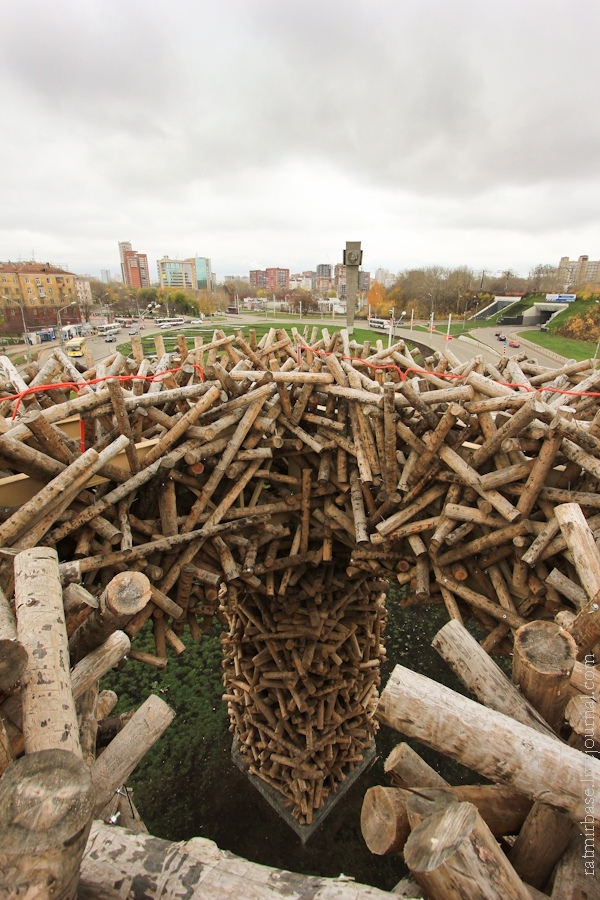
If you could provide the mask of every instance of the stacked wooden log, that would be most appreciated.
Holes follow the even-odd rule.
[[[596,672],[589,669],[584,680],[575,672],[577,647],[571,635],[552,622],[537,620],[520,627],[515,636],[512,682],[460,622],[452,619],[435,637],[433,645],[480,703],[474,702],[410,670],[397,666],[379,701],[379,720],[464,764],[495,783],[452,787],[407,744],[398,744],[384,765],[393,786],[372,788],[365,794],[360,825],[367,844],[375,854],[401,853],[427,899],[438,900],[451,896],[496,898],[550,895],[556,900],[593,896],[597,885],[594,861],[600,838],[600,814],[595,799],[600,767],[590,718],[588,746],[582,752],[560,739],[577,734],[565,709],[569,695],[579,696],[590,709],[597,695]]]
[[[127,636],[115,630],[70,671],[67,627],[56,550],[38,547],[19,552],[15,559],[15,617],[4,593],[0,593],[4,626],[12,628],[18,666],[10,674],[4,669],[3,689],[21,686],[3,703],[0,724],[2,750],[0,790],[0,893],[3,897],[48,896],[69,899],[75,897],[80,864],[93,818],[106,815],[105,810],[147,750],[168,726],[174,714],[162,700],[152,694],[97,757],[96,738],[99,722],[118,698],[98,695],[98,680],[129,647]],[[147,579],[140,572],[116,576],[101,596],[98,608],[130,602],[147,586]],[[121,646],[116,660],[111,648],[117,642]],[[25,755],[13,761],[22,750]]]
[[[11,606],[14,589],[13,555],[36,546],[57,549],[73,673],[108,646],[113,665],[126,655],[135,662],[165,667],[167,647],[183,653],[187,634],[199,639],[217,613],[225,625],[225,693],[235,737],[252,770],[282,794],[301,823],[307,823],[372,741],[385,619],[383,596],[390,578],[413,589],[407,602],[444,603],[453,621],[476,620],[484,630],[483,652],[512,652],[515,632],[530,621],[555,621],[574,640],[580,675],[599,638],[600,556],[594,545],[600,526],[597,480],[600,475],[599,371],[593,360],[550,370],[519,357],[502,359],[495,368],[477,357],[461,365],[449,349],[418,364],[402,340],[389,347],[351,342],[347,332],[270,330],[262,339],[217,331],[207,343],[178,336],[177,352],[166,353],[161,335],[156,336],[156,356],[148,359],[134,336],[131,357],[118,353],[81,373],[59,349],[39,369],[32,364],[23,376],[0,357],[5,394],[0,400],[0,502],[2,506],[0,582]],[[151,619],[154,636],[154,654],[126,646]],[[569,715],[579,723],[573,745],[585,740],[583,708],[574,702]],[[19,724],[7,713],[10,746],[17,752],[23,739]],[[549,717],[564,713],[563,696]],[[129,589],[120,590],[118,578],[128,578]]]

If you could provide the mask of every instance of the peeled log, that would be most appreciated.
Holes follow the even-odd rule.
[[[73,668],[71,676],[73,695],[76,699],[80,696],[111,669],[119,663],[128,652],[130,648],[130,639],[123,631],[115,631],[103,644],[91,652]]]
[[[408,835],[415,826],[412,815],[415,809],[414,803],[422,805],[423,813],[417,824],[425,817],[438,812],[451,802],[469,802],[476,806],[487,825],[495,836],[518,833],[532,805],[532,801],[506,785],[467,785],[439,788],[424,788],[416,785],[411,789],[387,788],[378,786],[367,789],[361,811],[361,832],[370,851],[376,855],[401,854]]]
[[[405,742],[400,742],[390,753],[384,764],[384,770],[391,778],[394,786],[410,788],[415,787],[445,787],[449,786],[447,781],[430,766]]]
[[[433,639],[432,645],[449,665],[457,676],[482,704],[504,714],[529,727],[543,734],[552,735],[552,730],[528,700],[519,691],[458,619],[453,619],[443,626]]]
[[[95,762],[91,768],[93,784],[96,791],[95,814],[99,813],[109,801],[118,787],[125,782],[149,748],[157,741],[172,721],[175,715],[174,711],[153,693],[148,698]]]
[[[554,513],[559,523],[562,534],[573,557],[573,561],[583,587],[589,598],[593,600],[600,591],[600,552],[596,546],[594,536],[578,503],[566,503],[555,506]]]
[[[492,711],[436,682],[397,664],[380,698],[376,716],[382,722],[471,768],[493,781],[509,784],[533,799],[541,799],[576,819],[584,818],[585,810],[580,779],[584,764],[590,769],[590,777],[600,780],[600,761],[583,757],[580,752],[563,745],[556,739],[539,733],[500,713]],[[600,808],[596,808],[594,816],[600,822]]]
[[[16,621],[11,607],[3,591],[0,589],[0,690],[8,689],[21,679],[27,663],[27,653],[25,649],[17,640]]]
[[[560,859],[568,844],[573,830],[573,822],[564,815],[546,804],[536,802],[526,819],[509,854],[510,860],[515,869],[526,882],[536,888],[544,888],[556,864]]]
[[[91,824],[93,808],[93,789],[89,770],[80,758],[65,750],[44,750],[21,758],[8,769],[0,782],[0,896],[5,900],[32,898],[59,900],[72,900],[76,895],[80,864]]]
[[[484,897],[488,900],[530,900],[530,894],[502,852],[493,836],[474,806],[468,803],[451,804],[442,812],[427,818],[409,836],[404,852],[405,860],[413,875],[431,900],[480,900]]]
[[[559,730],[563,723],[565,707],[569,696],[568,690],[573,669],[576,661],[577,647],[572,637],[555,623],[546,621],[533,621],[522,627],[515,633],[513,664],[513,682],[518,685],[522,693],[555,731]]]
[[[151,599],[151,586],[149,580],[144,574],[134,571],[126,571],[115,576],[100,597],[99,606],[71,636],[69,643],[73,663],[79,661],[89,652],[105,642],[115,630],[121,630],[133,615],[141,611]]]
[[[18,636],[28,655],[23,694],[23,734],[26,753],[58,748],[71,751],[81,757],[77,720],[69,668],[69,656],[57,554],[54,549],[38,547],[20,552],[15,558],[15,596]]]

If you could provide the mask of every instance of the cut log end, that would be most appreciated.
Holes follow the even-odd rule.
[[[410,831],[410,827],[406,811],[406,805],[403,798],[404,792],[398,789],[375,786],[368,790],[365,794],[361,811],[361,832],[369,850],[376,855],[385,855],[397,853],[401,853]]]
[[[575,662],[576,652],[575,644],[572,637],[555,623],[546,621],[536,621],[524,626],[517,631],[515,638],[515,644],[523,658],[527,660],[530,665],[534,665],[540,673],[553,676],[566,675],[570,676]]]

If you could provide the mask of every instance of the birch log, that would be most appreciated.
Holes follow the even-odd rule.
[[[23,693],[23,732],[26,754],[49,749],[63,749],[81,755],[77,719],[70,678],[68,646],[57,555],[53,549],[40,547],[23,551],[15,557],[15,596],[18,635],[29,656],[24,679],[26,683]]]
[[[78,900],[118,900],[134,896],[138,885],[143,884],[144,900],[180,900],[183,888],[187,900],[221,900],[240,897],[246,900],[290,900],[295,897],[305,897],[311,900],[390,900],[389,892],[343,879],[300,875],[249,862],[217,847],[212,841],[198,837],[178,845],[143,834],[132,834],[121,828],[108,826],[94,821],[82,863]]]
[[[85,847],[92,820],[93,792],[89,770],[83,761],[71,752],[56,749],[36,752],[22,758],[9,768],[0,782],[0,896],[5,900],[47,900],[72,900],[76,896],[80,863]]]

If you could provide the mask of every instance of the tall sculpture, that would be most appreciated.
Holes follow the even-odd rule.
[[[347,320],[347,328],[349,333],[353,334],[356,299],[358,287],[358,273],[362,260],[362,253],[360,241],[347,241],[344,253],[344,264],[346,267],[346,298]]]

